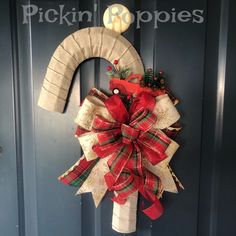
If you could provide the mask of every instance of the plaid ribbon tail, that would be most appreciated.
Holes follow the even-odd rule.
[[[128,179],[127,177],[125,181],[121,181],[120,185],[119,183],[114,186],[113,185],[113,189],[116,191],[116,195],[111,199],[114,201],[118,203],[119,204],[124,204],[129,196],[133,193],[138,190],[139,186],[143,183],[140,182],[142,181],[141,178],[136,176],[131,173],[129,173]],[[119,182],[119,180],[117,181]]]
[[[108,165],[110,169],[110,173],[109,171],[104,177],[107,184],[109,190],[111,190],[113,186],[117,181],[123,170],[129,159],[132,154],[133,150],[134,149],[132,144],[128,145],[124,145],[114,153],[108,161]]]
[[[156,200],[151,206],[147,208],[142,210],[150,219],[155,220],[157,219],[163,214],[164,210],[163,206],[162,205],[158,199],[156,199]]]
[[[96,159],[91,161],[87,161],[85,157],[81,157],[81,159],[73,165],[70,169],[60,176],[58,178],[59,181],[63,183],[68,185],[77,187],[81,187],[84,182],[87,178],[91,172],[92,170],[99,160],[99,158]]]
[[[161,191],[161,183],[158,177],[154,176],[152,173],[148,172],[147,171],[145,183],[139,189],[139,191],[144,198],[148,200],[151,204],[150,206],[144,209],[144,206],[142,206],[142,210],[150,219],[154,220],[158,218],[163,214],[164,210],[164,209],[157,196]]]

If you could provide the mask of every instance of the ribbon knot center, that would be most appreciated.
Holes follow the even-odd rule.
[[[122,124],[121,126],[122,138],[122,142],[126,144],[129,144],[138,138],[139,136],[140,131],[136,129],[131,127],[128,125]]]

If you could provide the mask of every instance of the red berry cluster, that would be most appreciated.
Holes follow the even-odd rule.
[[[140,80],[140,85],[143,87],[149,87],[153,89],[153,90],[160,89],[164,89],[165,87],[165,79],[164,72],[161,70],[158,71],[158,73],[154,73],[153,69],[152,68],[148,68],[145,73],[141,81]]]
[[[111,66],[107,66],[107,71],[112,71],[113,69],[113,67]],[[118,60],[114,60],[113,65],[118,65],[119,61]]]

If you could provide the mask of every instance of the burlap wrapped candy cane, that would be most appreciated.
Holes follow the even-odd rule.
[[[112,63],[115,59],[119,60],[119,68],[128,68],[132,71],[142,74],[144,73],[144,68],[140,57],[130,42],[120,34],[112,30],[107,29],[103,27],[89,27],[77,31],[71,34],[60,43],[53,54],[47,68],[46,74],[43,83],[38,102],[38,105],[43,108],[50,111],[63,112],[67,101],[69,91],[74,73],[77,67],[85,60],[96,57],[103,58]]]
[[[63,112],[74,72],[78,65],[83,61],[92,57],[101,57],[111,62],[115,59],[119,59],[119,66],[123,68],[129,67],[134,72],[144,74],[144,69],[140,57],[130,43],[123,37],[114,31],[108,30],[102,27],[93,27],[80,30],[68,36],[56,49],[49,63],[38,103],[42,108],[52,111]],[[77,134],[84,152],[84,156],[70,169],[59,178],[62,182],[79,187],[78,193],[92,192],[96,207],[103,197],[107,190],[107,184],[104,180],[104,176],[112,172],[108,163],[112,155],[102,158],[97,158],[97,154],[93,150],[93,146],[99,142],[96,132],[83,133],[92,130],[92,124],[95,116],[99,115],[107,120],[111,122],[116,122],[103,103],[108,97],[96,90],[97,96],[91,95],[86,98],[80,110],[76,121],[79,126],[86,130],[77,129]],[[119,232],[126,233],[136,231],[137,190],[127,196],[123,205],[114,202],[113,220],[112,223],[113,229]],[[175,142],[171,141],[165,151],[166,158],[157,164],[152,163],[143,158],[142,167],[157,177],[156,182],[161,183],[162,191],[178,192],[173,177],[169,167],[169,162],[178,146]],[[167,128],[172,124],[179,119],[179,115],[168,97],[164,95],[156,98],[156,105],[152,110],[158,120],[152,127],[160,130]],[[121,212],[126,216],[121,218]],[[118,190],[116,195],[119,196]],[[123,200],[119,198],[115,200]]]
[[[108,186],[109,190],[115,190],[112,226],[114,230],[123,233],[135,232],[136,228],[137,192],[138,191],[153,204],[143,212],[153,219],[159,217],[162,213],[162,207],[158,199],[163,191],[177,192],[175,182],[169,169],[168,164],[178,147],[176,143],[165,135],[161,130],[167,128],[178,120],[180,116],[173,104],[167,95],[162,95],[155,98],[150,98],[150,96],[144,96],[136,100],[131,107],[131,117],[126,117],[128,121],[124,122],[125,117],[119,117],[123,108],[118,97],[108,98],[103,94],[97,90],[93,90],[93,95],[87,96],[80,109],[76,121],[79,126],[77,134],[87,160],[82,159],[82,163],[78,163],[59,178],[62,182],[80,187],[78,193],[88,192],[92,192],[95,203],[97,206],[106,192]],[[114,112],[119,107],[119,113]],[[138,157],[136,162],[134,164],[135,157]],[[141,108],[145,103],[145,109]],[[150,101],[145,101],[148,97]],[[152,138],[148,138],[151,134]]]

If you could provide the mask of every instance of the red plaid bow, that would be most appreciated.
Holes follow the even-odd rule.
[[[158,218],[162,213],[163,209],[157,197],[161,187],[160,180],[159,178],[147,170],[143,165],[144,158],[146,158],[154,165],[166,158],[165,152],[171,141],[167,136],[160,131],[152,129],[153,124],[155,124],[157,119],[155,115],[148,109],[146,107],[150,108],[150,104],[146,106],[137,106],[139,104],[146,103],[154,98],[145,94],[143,94],[145,97],[139,97],[139,103],[133,103],[135,106],[131,106],[129,114],[118,95],[114,95],[105,101],[105,105],[113,117],[117,122],[110,122],[99,116],[94,119],[92,131],[97,133],[98,143],[93,147],[93,151],[101,158],[109,156],[112,156],[109,158],[108,165],[111,171],[104,176],[109,190],[115,190],[117,194],[113,199],[115,201],[121,204],[125,203],[128,196],[132,193],[138,190],[144,197],[153,203],[150,207],[143,211],[152,219]],[[140,103],[140,99],[143,101]]]
[[[111,122],[100,116],[96,116],[93,122],[92,132],[97,133],[98,143],[93,147],[93,151],[97,154],[99,158],[103,158],[109,156],[108,164],[110,171],[104,177],[109,190],[114,190],[118,194],[112,199],[120,204],[125,203],[130,194],[138,190],[152,205],[142,211],[152,219],[157,219],[163,212],[163,208],[158,199],[161,189],[161,184],[160,179],[145,168],[143,163],[146,159],[154,165],[166,158],[165,152],[171,141],[165,134],[158,130],[152,128],[153,124],[156,123],[157,117],[152,113],[155,103],[155,99],[150,95],[143,93],[134,100],[128,113],[122,101],[118,95],[114,95],[106,100],[104,102],[108,110],[116,122]],[[99,159],[88,161],[83,159],[75,168],[64,175],[59,180],[67,184],[75,186],[81,186],[88,176]],[[78,127],[76,134],[79,136],[87,131]]]

